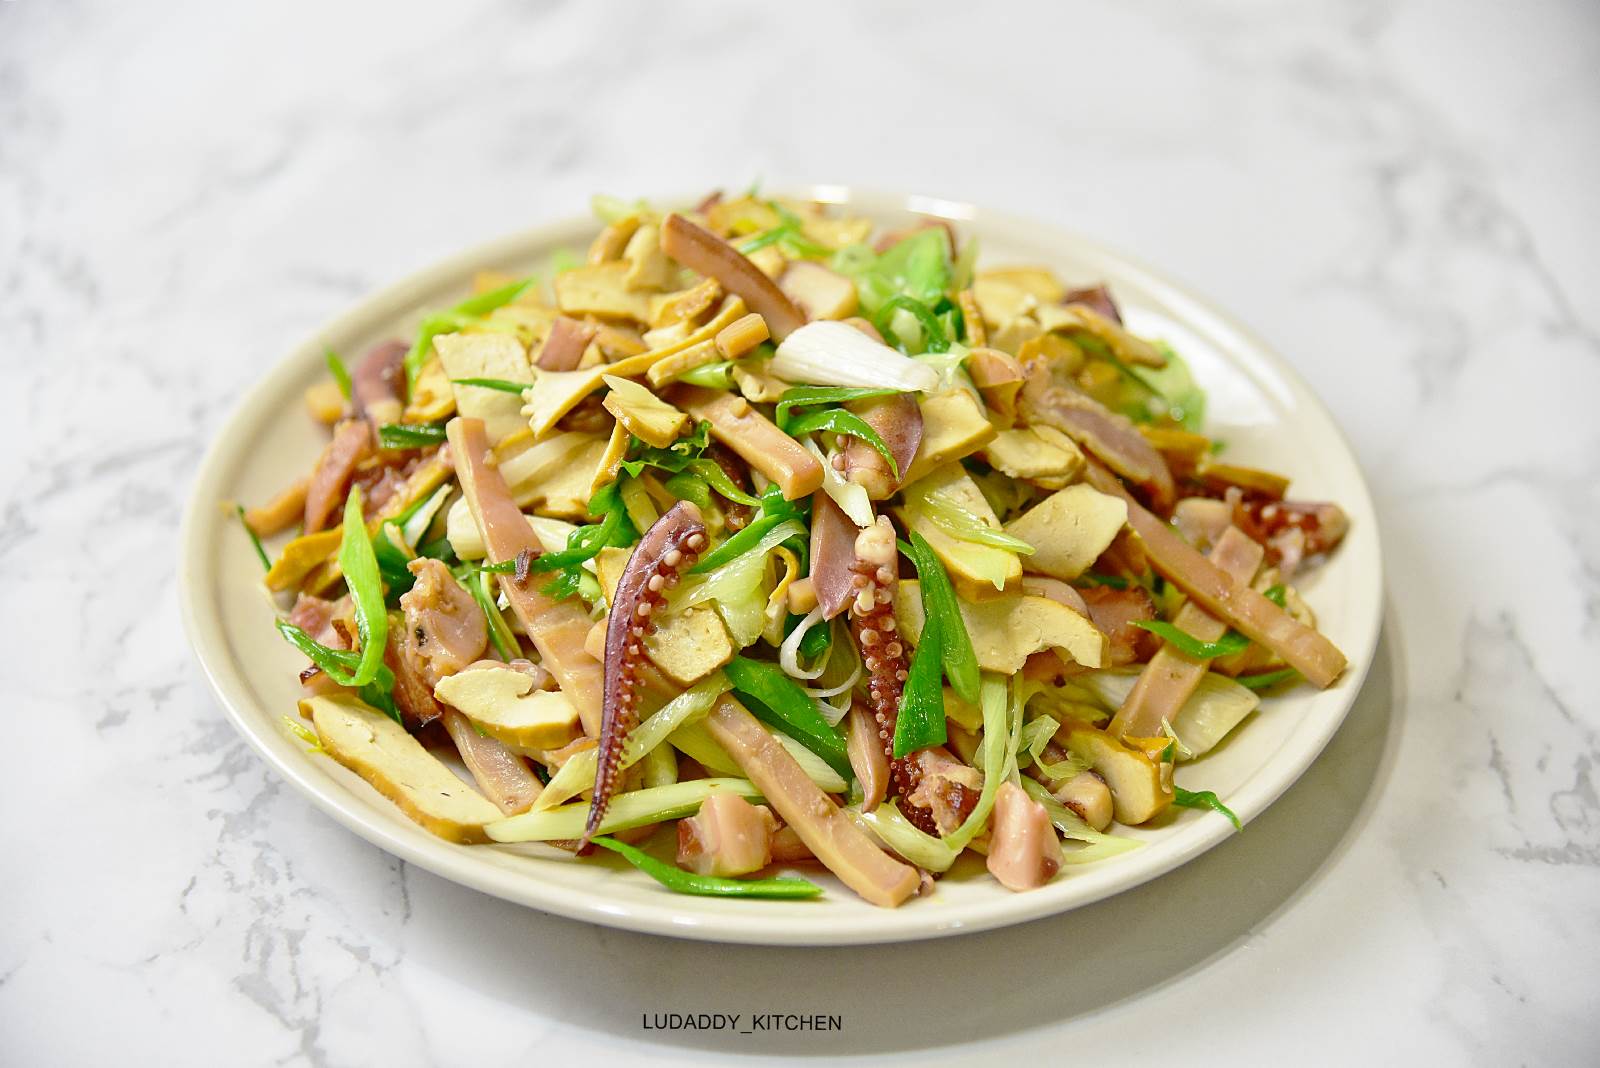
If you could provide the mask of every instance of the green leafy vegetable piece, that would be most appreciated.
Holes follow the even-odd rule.
[[[1267,589],[1263,595],[1270,601],[1280,608],[1286,608],[1286,586],[1282,584],[1275,584]]]
[[[753,715],[788,734],[820,757],[848,782],[853,776],[845,740],[841,734],[822,717],[811,697],[776,664],[737,656],[722,668],[734,690],[744,697]]]
[[[383,664],[383,656],[388,634],[388,623],[382,582],[377,561],[364,522],[360,487],[354,487],[347,499],[338,562],[352,597],[361,649],[361,657],[356,671],[345,680],[335,678],[342,685],[363,686],[373,681]]]
[[[1298,677],[1299,673],[1296,669],[1287,667],[1282,669],[1249,675],[1237,676],[1234,681],[1254,691],[1261,691]]]
[[[1242,651],[1251,644],[1248,638],[1231,630],[1214,642],[1201,641],[1169,622],[1156,620],[1152,621],[1135,621],[1132,625],[1156,634],[1188,655],[1197,659],[1213,659],[1231,655]]]
[[[331,347],[325,349],[324,357],[327,368],[339,387],[341,393],[346,400],[351,399],[353,388],[352,379],[347,367],[340,356]]]
[[[451,379],[452,384],[471,386],[520,395],[524,391],[530,388],[530,384],[494,378],[471,378]]]
[[[619,465],[619,470],[636,478],[648,467],[655,467],[672,475],[688,471],[700,478],[712,489],[725,498],[752,507],[759,505],[760,500],[739,488],[724,469],[715,461],[700,455],[709,443],[709,423],[700,421],[691,432],[664,449],[646,445],[642,446],[634,456]]]
[[[443,443],[446,439],[445,427],[441,424],[385,424],[379,428],[379,444],[384,449],[401,449],[422,448]]]
[[[864,441],[885,459],[897,480],[899,476],[898,463],[882,438],[863,418],[843,408],[830,408],[805,413],[791,418],[783,429],[793,437],[820,430],[854,436]]]
[[[813,898],[822,894],[822,887],[805,879],[785,877],[749,880],[699,875],[681,870],[634,847],[607,837],[592,838],[594,844],[619,854],[640,870],[673,892],[696,895],[791,899]]]
[[[1208,808],[1223,815],[1235,826],[1236,830],[1242,831],[1242,823],[1234,813],[1211,791],[1190,791],[1174,785],[1174,804],[1181,807],[1192,808]]]
[[[262,541],[247,521],[245,511],[242,505],[236,504],[235,511],[243,528],[247,534],[264,569],[271,571],[271,560],[264,547]]]
[[[945,569],[930,545],[920,533],[912,532],[911,541],[898,543],[901,550],[912,562],[919,575],[925,620],[937,620],[939,640],[936,647],[941,649],[944,671],[957,695],[970,704],[976,704],[980,696],[980,673],[974,649],[959,610],[959,604]]]

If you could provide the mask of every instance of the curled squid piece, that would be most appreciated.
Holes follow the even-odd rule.
[[[620,780],[620,761],[628,736],[639,722],[639,706],[646,662],[644,639],[653,629],[668,592],[707,547],[708,537],[704,520],[696,504],[682,500],[650,526],[632,554],[615,590],[606,630],[602,716],[595,781],[589,815],[579,847],[580,856],[591,848],[590,839],[597,833]]]

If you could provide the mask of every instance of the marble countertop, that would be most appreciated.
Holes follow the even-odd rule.
[[[454,4],[450,6],[123,4],[0,2],[0,412],[21,434],[0,456],[0,580],[10,743],[0,754],[0,1060],[18,1064],[508,1064],[565,1055],[574,1063],[706,1063],[727,1054],[859,1054],[920,1064],[1129,1060],[1580,1064],[1600,1049],[1594,994],[1600,983],[1600,710],[1591,673],[1600,653],[1600,208],[1600,21],[1592,4],[1403,2],[987,5],[941,15],[926,4]],[[173,574],[176,524],[202,451],[232,402],[295,342],[366,292],[498,232],[582,211],[590,191],[689,190],[752,179],[844,182],[1021,208],[1135,253],[1239,313],[1298,366],[1341,420],[1371,478],[1387,557],[1388,615],[1376,665],[1347,724],[1314,770],[1242,835],[1159,882],[1069,916],[934,944],[839,951],[702,946],[609,931],[518,909],[400,864],[334,824],[273,776],[224,721],[183,641]],[[843,1013],[842,1033],[644,1031],[640,1014],[666,1011]]]

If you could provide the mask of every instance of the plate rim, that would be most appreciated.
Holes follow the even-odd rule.
[[[1201,813],[1153,860],[1131,867],[1132,855],[1059,885],[999,899],[963,921],[924,916],[880,927],[869,922],[875,911],[846,926],[790,925],[731,909],[713,923],[675,913],[671,906],[638,907],[596,895],[571,896],[565,888],[472,859],[464,847],[435,838],[420,827],[393,825],[368,816],[369,803],[330,777],[315,778],[304,750],[296,751],[268,713],[258,723],[245,706],[265,707],[235,667],[224,632],[218,588],[210,582],[212,537],[219,528],[218,502],[226,498],[224,476],[245,446],[242,427],[259,422],[264,399],[302,376],[332,337],[359,331],[372,322],[396,318],[423,296],[481,267],[562,243],[565,234],[593,230],[592,219],[569,215],[467,247],[360,298],[293,347],[234,401],[214,434],[194,478],[179,528],[177,573],[181,614],[190,649],[229,721],[264,762],[323,813],[380,849],[445,879],[526,907],[615,928],[701,941],[798,946],[873,944],[922,940],[1002,927],[1070,911],[1159,878],[1228,838],[1234,829],[1220,813]],[[1049,221],[971,204],[851,186],[799,185],[794,193],[881,214],[918,214],[1007,228],[1031,228],[1080,257],[1112,264],[1161,299],[1185,325],[1221,342],[1224,358],[1264,388],[1286,385],[1296,406],[1320,416],[1352,471],[1359,499],[1340,501],[1372,538],[1372,559],[1356,597],[1358,648],[1349,648],[1350,666],[1339,683],[1340,708],[1311,733],[1294,732],[1275,755],[1283,767],[1259,767],[1229,796],[1229,805],[1248,824],[1302,777],[1344,722],[1367,677],[1381,632],[1383,579],[1381,533],[1367,480],[1346,433],[1297,369],[1246,325],[1187,286],[1103,242]],[[692,197],[662,197],[660,204],[691,203]]]

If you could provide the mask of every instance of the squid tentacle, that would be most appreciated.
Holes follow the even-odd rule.
[[[925,833],[938,835],[931,811],[910,802],[910,797],[922,780],[922,768],[912,754],[897,758],[894,754],[894,733],[909,668],[905,645],[898,632],[893,606],[898,562],[893,529],[886,517],[880,517],[875,524],[862,531],[855,542],[856,558],[851,564],[853,596],[849,605],[850,620],[868,675],[868,702],[877,730],[877,737],[890,766],[890,793],[899,797],[903,815]]]
[[[680,501],[648,529],[630,557],[613,597],[606,628],[603,711],[592,800],[584,833],[577,846],[580,856],[589,852],[620,778],[620,760],[629,735],[637,725],[645,638],[653,631],[667,594],[709,544],[701,511],[691,502]]]

